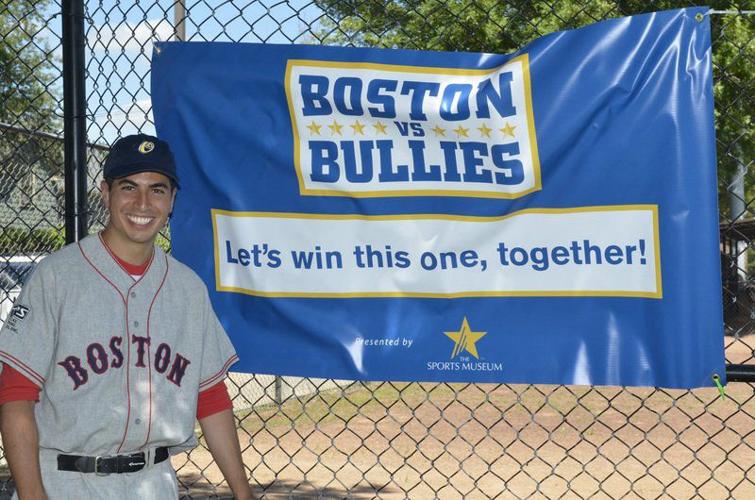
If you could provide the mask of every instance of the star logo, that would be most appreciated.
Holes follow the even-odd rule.
[[[311,122],[307,127],[312,135],[320,135],[320,129],[323,127],[314,122]]]
[[[334,136],[336,135],[340,135],[342,134],[341,130],[344,126],[338,123],[338,122],[334,120],[332,124],[327,126],[331,129],[331,130]]]
[[[505,136],[515,137],[514,130],[517,126],[513,126],[507,122],[503,128],[499,129],[503,134]]]
[[[459,355],[464,350],[479,360],[478,352],[476,346],[476,342],[486,335],[487,332],[476,332],[472,331],[465,316],[459,331],[445,332],[443,333],[455,342],[451,357],[452,359]]]
[[[373,126],[376,130],[376,132],[385,135],[387,134],[386,129],[386,125],[380,122],[376,122],[378,123],[373,124]]]
[[[353,124],[349,126],[354,130],[354,134],[357,135],[364,135],[364,131],[365,125],[361,124],[358,120]]]
[[[456,133],[458,138],[459,137],[468,137],[468,133],[469,129],[465,128],[460,125],[455,129],[453,129]]]
[[[435,134],[437,136],[435,137],[440,136],[445,137],[445,129],[442,128],[437,125],[435,127],[431,129]]]
[[[486,137],[490,138],[491,136],[492,129],[486,126],[486,124],[482,124],[482,126],[477,128],[480,132],[482,137]]]

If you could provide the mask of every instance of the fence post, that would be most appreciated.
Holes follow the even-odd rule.
[[[176,40],[181,41],[185,41],[186,39],[185,21],[186,17],[185,0],[177,0],[174,5],[174,27],[176,36]]]
[[[275,394],[274,396],[276,405],[280,406],[283,400],[282,393],[282,377],[276,375],[274,379],[274,386]]]
[[[87,211],[88,207],[87,199],[86,128],[85,56],[84,9],[84,0],[62,0],[62,39],[63,61],[64,113],[65,210],[65,231],[66,243],[77,241],[86,236],[88,229]]]

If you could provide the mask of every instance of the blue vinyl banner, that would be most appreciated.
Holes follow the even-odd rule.
[[[235,369],[257,373],[367,380],[447,381],[692,387],[713,385],[713,375],[724,376],[721,288],[709,22],[705,8],[690,8],[616,19],[545,36],[509,55],[290,45],[170,42],[157,44],[152,62],[152,97],[157,133],[172,145],[182,180],[171,225],[173,255],[193,268],[208,285],[213,305],[241,356]]]

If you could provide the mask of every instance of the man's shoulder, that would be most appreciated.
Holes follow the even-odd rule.
[[[55,269],[75,265],[80,265],[83,261],[81,250],[78,242],[72,242],[42,258],[35,264],[38,269]]]
[[[171,278],[182,285],[201,290],[205,292],[206,288],[204,283],[194,270],[189,267],[185,264],[176,259],[171,255],[165,254],[168,264],[170,270]]]
[[[64,282],[85,275],[82,265],[84,261],[77,243],[71,243],[47,255],[36,255],[22,260],[27,264],[22,272],[18,272],[19,282],[24,288],[39,287],[53,287],[60,277],[65,277]],[[13,258],[16,263],[20,258]]]

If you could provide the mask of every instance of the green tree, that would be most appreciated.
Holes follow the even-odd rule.
[[[56,89],[55,81],[59,74],[54,67],[53,52],[41,36],[45,22],[44,13],[50,6],[52,0],[0,0],[0,103],[0,122],[32,130],[41,129],[47,131],[58,130],[60,121],[56,116],[57,102],[54,93]]]
[[[40,229],[28,230],[17,228],[10,228],[0,233],[0,255],[32,254],[50,252],[61,248],[65,243],[65,238],[62,231],[54,229]]]
[[[60,22],[51,0],[0,0],[0,217],[8,227],[0,227],[0,240],[17,242],[13,250],[21,250],[25,241],[29,251],[41,251],[46,240],[51,251],[58,244],[57,240],[38,236],[46,231],[53,233],[61,224],[60,214],[50,208],[50,200],[59,198],[61,182],[51,180],[55,175],[59,179],[63,169],[63,144],[61,140],[50,138],[49,133],[58,133],[61,128],[60,109],[61,79],[60,61],[56,59],[45,32],[47,24]],[[18,231],[27,232],[27,238],[22,238]]]
[[[517,0],[505,2],[498,0],[315,0],[324,13],[320,21],[321,27],[315,35],[320,42],[329,44],[428,50],[510,53],[546,33],[575,28],[609,18],[696,5],[688,0],[625,1],[599,0],[585,2],[578,0]],[[717,140],[719,168],[719,196],[722,214],[729,214],[729,191],[733,177],[745,171],[745,217],[752,217],[755,212],[755,180],[750,162],[755,152],[752,129],[755,47],[755,24],[750,16],[729,14],[711,16],[712,31]],[[749,4],[743,0],[741,4],[729,0],[708,2],[711,8],[718,10],[745,10]]]

